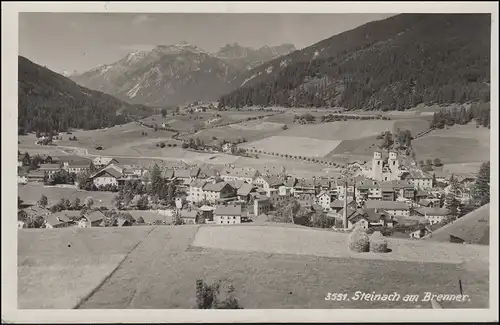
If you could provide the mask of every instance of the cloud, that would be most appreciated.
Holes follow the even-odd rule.
[[[154,21],[154,18],[152,18],[149,16],[145,14],[139,14],[141,15],[136,15],[132,20],[132,24],[135,26],[139,26],[145,23],[149,22]]]

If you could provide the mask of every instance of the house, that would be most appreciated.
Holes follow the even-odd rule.
[[[93,210],[95,211],[88,212],[83,215],[78,219],[77,226],[81,228],[93,227],[97,227],[101,225],[105,218],[105,216],[102,212],[98,210]]]
[[[380,182],[373,180],[362,180],[357,182],[355,188],[355,197],[359,200],[382,200],[382,193],[380,185]]]
[[[42,182],[44,181],[46,177],[46,173],[43,171],[32,171],[27,174],[27,178],[28,182]]]
[[[196,224],[197,222],[197,211],[195,210],[181,210],[180,213],[181,219],[182,219],[184,224]]]
[[[24,216],[25,218],[29,218],[34,219],[32,218],[42,217],[44,218],[50,214],[51,214],[51,211],[45,208],[37,206],[30,206],[30,207],[23,209],[22,212],[18,213],[18,217],[20,216]]]
[[[389,228],[393,228],[396,223],[397,223],[393,216],[386,212],[382,210],[383,211],[379,211],[376,209],[363,209],[366,218],[369,222],[369,227],[376,226],[380,226]]]
[[[330,211],[332,211],[334,213],[340,213],[341,209],[342,211],[344,207],[344,200],[336,200],[330,203]],[[350,207],[356,207],[356,202],[352,200],[350,201],[348,201],[347,206]]]
[[[260,195],[258,195],[254,198],[253,205],[253,213],[255,216],[259,216],[263,214],[267,214],[271,209],[271,202],[268,197]]]
[[[331,206],[331,197],[329,193],[325,191],[323,191],[317,195],[315,203],[321,206],[322,210],[326,212],[330,210],[331,209],[330,204]]]
[[[272,188],[278,188],[284,184],[283,180],[279,177],[274,175],[262,175],[260,176],[259,176],[255,179],[254,184],[266,190]]]
[[[418,205],[422,207],[432,208],[434,206],[434,202],[428,199],[422,199],[418,201]]]
[[[423,238],[428,235],[431,234],[438,229],[442,228],[440,224],[431,224],[429,225],[423,225],[417,230],[410,232],[409,237],[414,239],[418,239]]]
[[[488,203],[458,219],[442,227],[422,239],[439,242],[447,242],[465,244],[488,245],[490,244],[490,204]]]
[[[179,180],[180,180],[182,184],[187,186],[188,185],[191,183],[194,177],[192,177],[192,173],[191,169],[177,169],[175,170],[174,171],[174,177]]]
[[[388,185],[391,186],[394,190],[396,198],[401,197],[406,198],[404,199],[414,200],[416,192],[415,185],[410,182],[406,180],[395,180],[390,182]]]
[[[143,166],[137,165],[122,165],[123,169],[123,173],[125,177],[136,177],[138,178],[143,176],[143,175],[147,170],[148,169]],[[162,177],[164,177],[163,174]]]
[[[242,211],[240,205],[232,205],[224,206],[218,205],[214,213],[214,218],[215,224],[241,224]]]
[[[205,193],[203,192],[203,188],[207,182],[208,181],[202,180],[195,180],[190,183],[189,187],[187,200],[194,203],[201,202],[205,200]]]
[[[376,209],[377,212],[382,210],[393,216],[409,216],[409,207],[406,203],[402,202],[390,201],[369,200],[364,203],[364,208],[369,209]]]
[[[64,228],[73,225],[73,218],[77,218],[81,215],[79,211],[62,211],[56,213],[50,214],[45,217],[45,222],[44,227],[47,228]]]
[[[421,207],[423,208],[416,209],[415,212],[416,215],[423,217],[427,220],[428,220],[431,225],[440,223],[444,221],[449,213],[449,209],[443,208]]]
[[[347,193],[346,193],[344,184],[340,181],[336,181],[335,183],[337,198],[340,200],[344,200],[345,195],[346,196],[348,201],[355,200],[356,195],[355,186],[356,185],[349,185],[347,188]]]
[[[413,169],[415,170],[412,170],[403,177],[405,181],[406,180],[411,183],[417,188],[421,190],[431,189],[433,186],[433,177],[430,175],[418,169]]]
[[[437,182],[448,184],[451,177],[452,173],[448,171],[446,171],[440,170],[442,171],[437,170],[433,172],[433,174]]]
[[[209,223],[214,223],[214,213],[215,207],[204,205],[203,206],[199,208],[200,214],[200,218],[204,220],[205,222],[206,223],[211,224]]]
[[[81,161],[79,162],[73,162],[63,163],[63,169],[67,170],[70,173],[82,173],[89,172],[91,168],[91,163],[90,161],[84,162],[86,161]]]
[[[294,193],[294,197],[296,197],[298,201],[301,205],[305,207],[309,207],[313,204],[315,203],[316,197],[316,192],[313,190],[303,190],[299,191],[295,191]]]
[[[46,172],[46,173],[49,178],[54,174],[60,170],[61,168],[59,164],[42,164],[38,169],[38,171],[41,171]]]
[[[118,186],[119,179],[123,177],[122,169],[112,164],[99,171],[94,174],[90,177],[96,187],[111,186]]]
[[[111,164],[116,164],[120,163],[114,158],[110,157],[96,157],[92,162],[94,166],[98,169],[100,169],[108,166]]]
[[[250,198],[250,193],[252,192],[253,188],[252,184],[244,183],[237,189],[237,193],[238,199],[239,200],[246,202],[248,202]]]
[[[368,229],[370,224],[368,219],[366,215],[360,210],[349,209],[348,216],[347,215],[348,225],[348,229],[360,228],[363,229]]]
[[[225,167],[220,174],[220,176],[223,180],[227,182],[231,181],[240,180],[244,181],[247,183],[252,184],[253,182],[260,174],[256,169],[249,167]]]
[[[203,187],[203,194],[206,201],[214,204],[219,201],[228,199],[236,197],[236,191],[231,185],[226,182],[222,182],[212,183],[208,182]]]

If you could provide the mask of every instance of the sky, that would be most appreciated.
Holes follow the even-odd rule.
[[[137,14],[127,13],[19,13],[19,54],[56,72],[73,71],[84,72],[103,64],[116,62],[127,54],[137,50],[148,50],[158,45],[172,45],[185,41],[213,53],[226,44],[235,43],[256,48],[266,45],[270,46],[291,43],[299,49],[306,47],[324,39],[375,20],[386,19],[394,14],[229,14],[195,13],[184,14],[168,13]]]

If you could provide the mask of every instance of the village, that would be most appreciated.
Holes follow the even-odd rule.
[[[472,188],[475,181],[474,177],[459,177],[448,172],[436,170],[429,174],[412,162],[390,150],[384,154],[380,151],[375,152],[372,161],[364,165],[357,163],[348,165],[351,177],[348,181],[339,177],[298,178],[287,173],[283,167],[272,166],[261,171],[251,167],[237,167],[230,164],[219,170],[214,166],[190,166],[180,161],[143,166],[121,164],[118,159],[111,157],[96,157],[92,159],[76,156],[52,157],[46,154],[30,156],[27,152],[18,154],[18,186],[26,186],[32,184],[47,185],[41,188],[40,199],[36,202],[22,202],[18,208],[18,228],[108,227],[117,227],[141,225],[162,225],[207,224],[230,225],[265,222],[287,222],[345,231],[358,227],[365,229],[382,230],[387,235],[416,239],[431,235],[433,231],[463,216],[472,199]],[[50,186],[71,187],[87,194],[84,200],[76,199],[74,203],[63,197],[59,202],[49,202],[42,191]],[[97,202],[101,194],[114,193],[111,206],[99,206]],[[287,215],[286,210],[292,203],[301,207]]]

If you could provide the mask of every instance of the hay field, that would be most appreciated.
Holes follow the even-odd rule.
[[[207,281],[220,280],[235,287],[235,295],[244,309],[261,308],[311,308],[315,309],[346,308],[430,308],[430,303],[421,301],[410,303],[401,300],[396,302],[378,301],[348,301],[334,302],[325,300],[326,292],[339,292],[353,295],[356,291],[388,293],[415,294],[423,296],[425,291],[458,294],[458,278],[462,279],[465,292],[471,297],[470,302],[443,302],[444,308],[486,308],[488,304],[488,271],[482,267],[470,272],[461,264],[398,261],[394,260],[339,258],[319,256],[282,254],[265,249],[266,243],[273,247],[277,245],[286,246],[271,238],[277,236],[288,244],[288,252],[294,252],[304,245],[295,236],[297,232],[289,232],[284,236],[277,231],[287,231],[286,227],[227,226],[223,232],[232,240],[226,240],[225,247],[230,247],[233,240],[239,235],[246,237],[236,241],[237,246],[243,242],[255,247],[253,252],[243,250],[202,248],[189,245],[195,236],[195,243],[203,236],[207,237],[206,231],[220,228],[213,226],[202,226],[199,230],[201,235],[195,235],[198,226],[155,227],[149,235],[126,259],[117,270],[80,308],[85,309],[163,309],[174,308],[191,309],[195,303],[195,279],[203,279]],[[306,229],[299,239],[320,246],[319,250],[337,250],[333,245],[317,234],[325,231]],[[260,232],[251,235],[243,230],[259,227]],[[434,244],[426,244],[427,248],[435,248]],[[456,250],[461,250],[463,245],[458,245]],[[312,245],[308,251],[316,249]]]
[[[291,228],[281,227],[263,228],[259,226],[238,227],[231,229],[221,226],[216,227],[201,227],[191,245],[215,249],[227,249],[241,251],[256,251],[268,253],[310,255],[328,257],[344,257],[368,259],[376,259],[397,261],[459,264],[467,260],[472,256],[481,256],[488,257],[488,247],[471,245],[463,247],[452,244],[442,244],[431,246],[433,250],[429,251],[429,246],[421,241],[387,238],[392,252],[384,254],[377,254],[373,253],[359,254],[350,252],[347,247],[348,235],[334,232],[305,228]],[[300,245],[293,244],[300,243]]]
[[[130,228],[77,228],[55,229],[22,229],[18,231],[18,309],[40,309],[44,308],[55,309],[69,309],[74,307],[109,275],[125,257],[128,252],[141,240],[146,237],[151,228],[147,227],[134,227]]]
[[[58,145],[67,146],[83,147],[96,154],[117,154],[125,151],[131,146],[154,142],[158,142],[162,140],[170,139],[174,133],[160,130],[156,132],[152,129],[141,126],[136,123],[128,123],[128,124],[111,127],[106,129],[92,130],[82,130],[72,131],[72,135],[63,135],[63,140],[57,142]],[[77,141],[69,141],[69,137],[77,136]],[[102,146],[104,150],[100,151],[93,150],[98,146]],[[147,136],[142,136],[140,132],[146,132]]]
[[[334,141],[315,138],[287,136],[272,136],[261,140],[241,145],[241,147],[254,149],[263,151],[264,152],[276,152],[282,154],[286,154],[294,156],[323,157],[333,150],[339,145],[341,141]]]
[[[18,185],[18,196],[26,203],[35,204],[40,198],[43,193],[48,198],[49,206],[50,206],[59,202],[61,198],[68,198],[72,203],[77,196],[83,204],[85,198],[92,197],[94,201],[95,206],[105,206],[109,208],[112,207],[112,199],[117,193],[100,191],[85,191],[74,188],[63,188],[52,186],[45,186],[41,183],[28,183],[27,185]]]
[[[480,162],[490,160],[490,131],[486,128],[476,128],[474,122],[467,125],[456,125],[447,129],[436,130],[422,137],[412,141],[412,145],[415,150],[418,159],[430,159],[439,158],[446,164]]]
[[[337,140],[335,141],[355,139],[377,135],[384,131],[392,131],[394,125],[394,121],[388,120],[350,120],[346,121],[341,121],[318,124],[298,125],[294,126],[280,134],[280,136],[306,137],[311,138],[315,138],[327,140]]]

